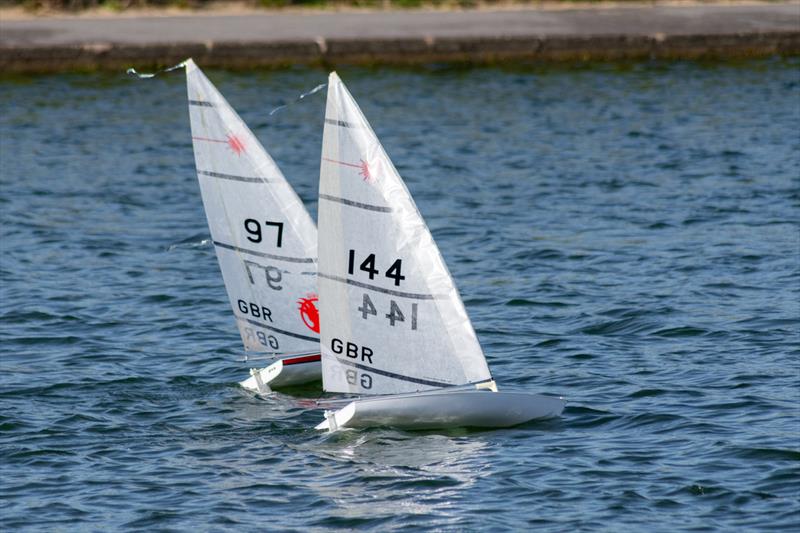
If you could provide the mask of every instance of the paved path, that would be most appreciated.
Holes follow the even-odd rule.
[[[192,54],[207,65],[238,66],[333,62],[411,62],[444,60],[483,61],[510,59],[547,60],[661,57],[750,56],[800,53],[800,2],[741,5],[667,5],[546,10],[536,9],[449,12],[441,11],[330,12],[263,12],[234,16],[197,15],[156,17],[40,18],[25,20],[0,20],[0,70],[10,71],[61,70],[67,68],[114,68],[128,63],[167,64]]]

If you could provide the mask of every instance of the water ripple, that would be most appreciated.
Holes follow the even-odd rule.
[[[737,64],[655,63],[562,68],[346,70],[342,73],[411,189],[453,273],[500,387],[566,395],[569,402],[562,419],[497,431],[450,430],[413,433],[386,429],[320,434],[311,429],[321,418],[303,402],[320,394],[314,386],[262,397],[237,387],[248,372],[209,239],[195,177],[183,81],[179,75],[142,83],[95,74],[0,80],[0,341],[0,450],[2,462],[0,523],[4,530],[71,528],[319,531],[362,528],[373,530],[791,530],[800,522],[800,377],[800,261],[800,158],[797,60],[774,60]],[[270,118],[264,113],[321,82],[325,72],[300,68],[258,73],[209,72],[270,151],[314,213],[324,98],[313,96]]]

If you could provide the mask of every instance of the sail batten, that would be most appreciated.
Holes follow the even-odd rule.
[[[393,208],[385,206],[367,204],[325,194],[320,194],[319,199],[340,203],[344,205],[381,213],[392,213]]]
[[[304,206],[266,150],[220,93],[192,61],[186,61],[188,100],[197,175],[210,232],[236,323],[246,350],[281,354],[319,350],[319,315],[316,307],[317,295],[315,272],[311,272],[317,261],[317,230]]]
[[[241,176],[205,170],[198,170],[197,173],[201,176],[245,182],[250,183],[280,183],[279,181],[263,177],[255,177]]]
[[[431,300],[439,298],[447,298],[447,295],[438,295],[403,292],[384,288],[357,281],[340,276],[337,276],[321,272],[317,275],[321,278],[358,287],[372,291],[375,291],[403,298],[425,300]]]
[[[319,284],[323,386],[326,391],[364,394],[396,394],[479,383],[492,380],[486,361],[457,290],[432,237],[405,185],[358,106],[337,75],[330,76],[321,162],[319,216]]]
[[[297,257],[281,256],[257,251],[217,241],[212,241],[215,246],[221,248],[244,254],[260,257],[272,259],[285,262],[296,263],[315,263],[318,259],[310,257]]]

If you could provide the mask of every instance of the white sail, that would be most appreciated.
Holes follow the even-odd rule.
[[[406,187],[359,108],[337,75],[332,73],[329,80],[321,165],[319,215],[319,278],[323,386],[326,391],[366,394],[394,394],[490,381],[491,376],[482,351],[456,288],[434,241]]]
[[[317,233],[313,222],[303,205],[274,162],[245,124],[192,60],[187,60],[186,69],[191,126],[197,173],[210,230],[225,284],[245,348],[252,351],[290,353],[315,351],[319,349],[319,318],[316,307],[316,253]]]

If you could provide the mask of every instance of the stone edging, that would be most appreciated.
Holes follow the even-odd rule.
[[[611,36],[561,36],[409,38],[385,39],[324,39],[275,42],[161,43],[138,45],[104,43],[60,46],[0,47],[0,73],[50,73],[77,70],[120,70],[134,65],[137,69],[169,66],[191,56],[204,67],[239,68],[262,67],[277,67],[298,64],[332,66],[342,64],[378,64],[401,65],[446,62],[489,64],[504,62],[555,62],[666,59],[705,59],[754,58],[778,55],[800,55],[800,31],[780,32],[691,35]]]

